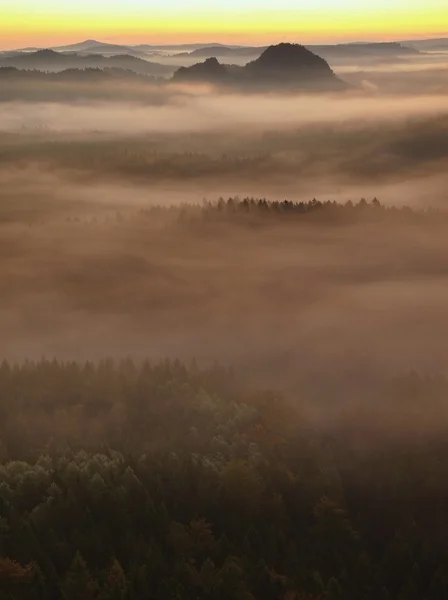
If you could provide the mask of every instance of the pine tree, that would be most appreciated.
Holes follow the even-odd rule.
[[[62,583],[61,589],[64,600],[94,600],[97,596],[97,584],[91,575],[83,558],[79,552],[77,552],[66,574]]]
[[[124,600],[127,598],[128,586],[125,574],[121,565],[117,559],[114,559],[107,573],[99,598],[102,600]]]

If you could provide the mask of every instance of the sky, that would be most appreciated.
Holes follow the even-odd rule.
[[[448,0],[13,0],[0,0],[0,48],[8,49],[30,46],[51,46],[91,39],[119,43],[134,43],[163,44],[201,42],[216,42],[242,44],[260,44],[290,41],[305,43],[442,37],[448,34]]]

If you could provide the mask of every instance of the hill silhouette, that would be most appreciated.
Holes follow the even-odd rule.
[[[214,57],[218,58],[223,57],[229,57],[234,58],[243,57],[256,58],[261,55],[261,53],[267,49],[267,46],[259,47],[244,47],[238,48],[222,46],[209,46],[207,47],[201,48],[188,52],[178,54],[178,56],[185,56],[201,58],[207,58]]]
[[[57,52],[51,49],[43,49],[35,52],[25,53],[25,52],[12,56],[0,56],[0,67],[14,67],[18,69],[47,71],[54,72],[70,69],[84,69],[91,68],[95,69],[114,68],[131,70],[138,74],[162,77],[166,77],[171,75],[175,69],[174,67],[163,65],[126,54],[116,55],[107,57],[100,54],[90,55],[83,56],[77,53]]]
[[[326,61],[303,46],[296,44],[282,43],[277,45],[270,46],[255,60],[242,67],[220,64],[216,57],[208,58],[205,62],[196,64],[191,67],[183,67],[174,74],[173,80],[190,81],[207,81],[211,83],[229,84],[257,89],[288,89],[316,91],[335,91],[344,89],[348,86],[336,76]]]
[[[74,51],[82,51],[88,48],[97,47],[97,48],[106,47],[110,45],[93,39],[89,39],[81,42],[61,46],[53,47],[52,49],[59,52]]]
[[[282,77],[285,75],[289,76],[297,73],[303,76],[311,77],[330,76],[334,74],[325,60],[310,51],[303,46],[296,44],[282,43],[277,45],[268,47],[258,58],[250,62],[246,66],[244,70],[258,76]]]
[[[145,75],[140,75],[128,69],[112,68],[107,67],[103,69],[95,68],[78,69],[72,68],[60,71],[48,72],[50,71],[28,70],[18,69],[14,67],[0,67],[0,82],[9,79],[19,80],[24,82],[31,81],[29,82],[38,81],[42,83],[55,82],[91,82],[89,83],[108,81],[114,79],[121,79],[132,80],[144,83],[150,83],[158,81],[156,78]]]
[[[230,82],[230,76],[229,69],[218,61],[216,57],[206,58],[205,62],[198,63],[190,67],[182,67],[176,71],[173,78],[179,81],[190,81],[218,83],[226,83]]]

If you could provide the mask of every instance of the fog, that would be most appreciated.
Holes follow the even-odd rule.
[[[71,71],[60,73],[0,70],[0,598],[23,598],[284,598],[436,599],[446,597],[446,469],[448,418],[448,115],[447,58],[416,56],[382,62],[369,56],[356,62],[341,58],[336,74],[350,84],[338,93],[251,92],[210,85],[176,85],[127,72]]]
[[[185,95],[172,97],[164,106],[149,106],[133,102],[98,102],[65,104],[61,103],[0,103],[0,131],[16,131],[24,127],[43,128],[64,132],[95,131],[132,134],[149,132],[166,133],[255,128],[266,130],[276,130],[280,127],[296,127],[308,124],[328,124],[361,120],[365,122],[375,120],[402,121],[410,118],[443,114],[446,110],[446,96],[441,95],[406,97],[371,97],[366,94],[343,95],[329,98],[320,96],[284,97],[274,96],[260,97],[211,93],[202,95]]]
[[[232,195],[268,197],[274,199],[308,200],[313,197],[342,201],[377,196],[385,203],[443,206],[445,202],[446,164],[448,156],[446,98],[440,95],[398,96],[359,92],[330,96],[255,95],[225,94],[202,87],[177,88],[164,92],[166,100],[145,104],[136,101],[9,102],[0,103],[0,179],[5,182],[4,194],[32,198],[34,194],[56,196],[64,207],[63,198],[70,197],[104,205],[114,197],[120,204],[153,202],[166,204]]]
[[[174,211],[160,217],[140,212],[149,207],[194,204],[229,196],[256,196],[282,201],[334,200],[341,202],[377,197],[387,205],[446,209],[448,145],[446,135],[448,124],[446,96],[421,89],[405,95],[386,92],[377,78],[387,71],[370,70],[347,73],[362,76],[362,89],[326,96],[233,94],[204,86],[131,86],[119,97],[57,101],[30,97],[0,102],[0,230],[0,274],[3,291],[0,300],[0,355],[15,359],[42,356],[85,359],[105,356],[174,356],[238,364],[254,375],[261,373],[279,382],[295,379],[297,369],[333,373],[357,366],[376,374],[417,368],[429,373],[447,369],[444,353],[448,291],[446,225],[422,218],[409,224],[385,216],[379,221],[272,220],[268,226],[236,219],[210,223],[198,217],[185,224]]]
[[[292,376],[296,369],[325,369],[328,373],[359,364],[388,372],[416,367],[430,373],[446,369],[444,354],[448,289],[445,255],[447,248],[446,225],[432,222],[400,223],[386,217],[378,223],[308,220],[290,223],[276,220],[262,226],[237,220],[207,223],[200,219],[186,224],[165,215],[161,220],[128,208],[117,218],[112,201],[109,207],[84,197],[84,204],[66,198],[63,209],[58,203],[57,193],[45,200],[33,195],[32,204],[2,208],[0,272],[3,284],[0,317],[2,354],[12,358],[48,356],[85,359],[108,355],[145,357],[174,356],[231,362],[278,376]]]

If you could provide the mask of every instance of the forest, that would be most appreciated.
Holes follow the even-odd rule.
[[[167,359],[158,363],[104,360],[96,364],[42,360],[17,364],[3,363],[0,368],[1,453],[0,482],[0,592],[2,600],[159,599],[372,599],[443,599],[448,592],[446,503],[448,499],[446,479],[446,430],[448,379],[421,377],[416,372],[390,380],[373,403],[362,398],[349,409],[339,406],[341,419],[329,425],[307,417],[307,398],[283,396],[279,391],[249,389],[241,374],[216,364],[206,368]],[[383,421],[394,417],[411,425],[404,435],[384,431]],[[420,427],[417,423],[429,413],[438,413],[440,429]]]
[[[53,359],[3,360],[0,370],[0,600],[353,600],[442,600],[448,595],[447,453],[448,383],[442,369],[425,367],[425,343],[418,348],[421,369],[412,369],[413,355],[400,365],[393,357],[394,332],[371,312],[380,336],[389,328],[390,354],[380,344],[388,369],[375,358],[373,336],[365,364],[361,359],[360,330],[353,353],[321,355],[331,338],[321,339],[314,349],[310,338],[290,355],[278,348],[273,331],[261,330],[263,349],[252,347],[253,363],[235,354],[239,335],[233,333],[232,360],[215,361],[224,338],[215,337],[204,349],[210,360],[119,357],[123,348],[107,359]],[[445,211],[386,206],[378,200],[341,203],[314,200],[303,202],[230,198],[196,205],[154,206],[88,220],[75,218],[52,225],[28,216],[23,224],[0,221],[7,237],[15,227],[21,236],[28,229],[28,250],[36,255],[43,250],[33,246],[33,236],[52,236],[51,226],[64,227],[64,238],[104,245],[104,231],[132,237],[136,245],[127,248],[153,255],[156,245],[179,243],[157,268],[163,272],[175,267],[171,291],[152,269],[153,291],[141,290],[137,305],[108,291],[110,274],[100,281],[103,303],[127,306],[144,327],[148,307],[142,302],[157,289],[162,303],[177,295],[179,304],[164,307],[198,327],[212,327],[216,315],[207,313],[196,292],[189,306],[186,284],[178,279],[187,270],[192,289],[201,287],[192,239],[209,254],[223,289],[235,285],[220,265],[227,242],[247,252],[256,239],[264,271],[270,269],[268,257],[285,270],[289,247],[299,254],[309,235],[324,253],[322,264],[306,250],[307,262],[290,274],[300,280],[312,266],[312,285],[318,290],[317,273],[325,280],[351,277],[353,281],[387,275],[385,264],[393,242],[400,276],[416,277],[419,271],[441,275],[445,267],[436,264],[430,240],[442,239],[447,224]],[[362,270],[349,273],[346,255],[341,266],[327,264],[332,248],[324,250],[335,230],[354,244],[364,238]],[[241,314],[240,337],[253,318],[261,328],[263,311],[249,280],[236,300]],[[93,284],[84,264],[84,281],[76,277],[85,323],[87,307],[95,315]],[[265,301],[277,304],[284,327],[293,327],[293,313],[285,290]],[[125,288],[146,271],[122,263],[108,250]],[[62,290],[68,282],[54,271],[50,276],[36,261],[33,274]],[[4,274],[11,300],[20,306],[26,287]],[[416,230],[428,246],[419,246],[420,264],[408,252]],[[383,231],[384,259],[375,243],[369,255],[370,235]],[[183,249],[182,270],[169,262]],[[286,253],[275,257],[275,247],[283,239]],[[381,295],[371,298],[378,313]],[[291,297],[306,302],[304,291]],[[155,335],[155,322],[145,335]],[[255,269],[253,256],[245,257]]]

